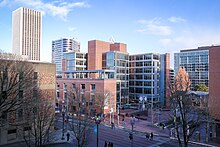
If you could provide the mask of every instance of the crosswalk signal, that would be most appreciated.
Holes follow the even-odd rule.
[[[131,133],[129,133],[129,139],[132,140],[133,138],[133,134]]]

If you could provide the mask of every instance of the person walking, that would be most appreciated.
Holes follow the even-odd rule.
[[[151,140],[153,140],[153,132],[151,132]]]
[[[111,124],[112,130],[114,127],[114,123],[112,121]]]
[[[107,147],[107,142],[105,141],[104,147]]]
[[[70,135],[68,131],[66,137],[67,135],[67,141],[69,141]]]

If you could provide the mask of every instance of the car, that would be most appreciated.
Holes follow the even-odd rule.
[[[55,114],[57,113],[61,113],[60,112],[59,108],[55,108]]]

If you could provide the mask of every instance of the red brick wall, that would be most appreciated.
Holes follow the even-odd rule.
[[[220,46],[212,46],[214,47],[210,47],[209,52],[209,107],[211,111],[211,115],[216,119],[220,120],[220,85]]]
[[[92,40],[88,42],[88,70],[98,70],[102,69],[102,53],[105,52],[110,51],[110,46],[108,42],[101,41],[97,40]]]
[[[60,86],[60,96],[63,101],[64,99],[64,82],[67,86],[67,89],[72,88],[72,84],[75,84],[76,88],[80,90],[81,92],[81,84],[85,84],[85,97],[87,100],[89,97],[91,101],[91,84],[95,84],[95,93],[98,95],[103,94],[103,98],[104,97],[104,93],[108,91],[112,93],[112,100],[114,108],[114,113],[116,110],[116,80],[112,80],[108,79],[109,80],[95,79],[57,79],[57,84],[61,85]],[[105,109],[104,112],[104,113],[108,113],[110,109],[110,107],[107,108],[109,109]],[[108,104],[110,104],[109,102]]]
[[[127,50],[127,45],[122,43],[113,43],[115,44],[110,44],[110,50],[112,51],[116,51],[125,52],[126,54]]]
[[[170,106],[170,98],[169,89],[170,75],[170,55],[171,54],[167,53],[165,55],[165,88],[166,92],[165,93],[166,103],[166,107],[169,108]]]

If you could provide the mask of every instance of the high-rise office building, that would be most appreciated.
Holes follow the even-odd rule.
[[[198,49],[193,49],[181,50],[180,53],[175,53],[174,56],[174,67],[175,73],[179,71],[177,70],[181,67],[184,67],[189,75],[189,76],[191,83],[191,88],[193,88],[198,84],[204,84],[207,86],[208,86],[209,80],[209,46],[205,47],[198,47]]]
[[[61,38],[61,39],[53,41],[52,42],[52,63],[55,63],[56,65],[56,70],[57,76],[58,76],[62,75],[62,64],[63,54],[66,52],[80,52],[80,44],[77,39],[73,38]]]
[[[148,102],[149,101],[159,102],[159,87],[160,87],[159,83],[160,77],[159,79],[160,63],[160,55],[158,54],[148,53],[150,54],[144,54],[130,55],[129,58],[130,61],[129,66],[129,97],[134,100],[137,99],[137,100],[141,97],[146,97]]]
[[[145,98],[146,101],[150,102],[159,103],[162,105],[169,105],[168,98],[168,88],[167,90],[170,74],[169,70],[170,68],[170,55],[168,54],[144,53],[146,54],[142,54],[130,55],[129,58],[129,98],[134,100],[139,100],[140,97]]]
[[[116,95],[117,100],[117,104],[120,105],[126,103],[128,103],[129,99],[129,61],[129,54],[126,52],[113,51],[109,51],[102,54],[102,68],[104,69],[115,70],[114,77],[117,81],[116,80],[117,88],[117,97]]]
[[[20,55],[22,55],[28,59],[29,60],[40,60],[40,53],[42,42],[41,44],[42,38],[42,16],[41,12],[40,12],[26,8],[21,7],[14,11],[13,10],[12,19],[12,53]]]

